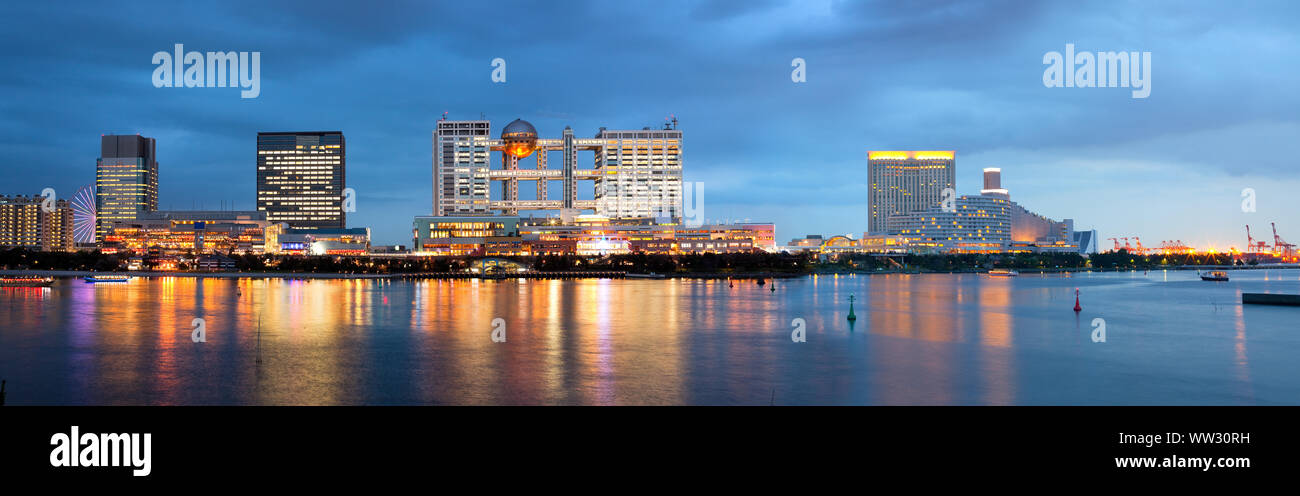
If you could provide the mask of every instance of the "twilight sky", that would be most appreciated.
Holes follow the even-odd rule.
[[[453,119],[490,118],[494,134],[515,117],[531,121],[543,137],[557,137],[566,125],[588,138],[600,127],[640,130],[675,114],[684,133],[684,179],[704,183],[704,217],[776,222],[780,242],[810,233],[859,235],[866,230],[866,150],[956,149],[958,194],[977,194],[982,167],[999,166],[1013,199],[1050,218],[1074,218],[1079,229],[1097,228],[1103,238],[1139,235],[1146,246],[1177,238],[1204,248],[1244,247],[1244,223],[1264,235],[1275,220],[1282,236],[1300,243],[1300,114],[1300,2],[1008,2],[695,1],[564,1],[508,6],[511,2],[205,2],[118,2],[109,7],[91,3],[7,2],[1,7],[0,110],[0,194],[35,194],[51,186],[64,198],[93,181],[100,134],[141,134],[158,139],[161,208],[255,209],[255,138],[258,131],[343,130],[348,143],[348,184],[359,196],[349,227],[371,226],[375,244],[409,244],[411,218],[431,211],[431,130],[444,111]],[[154,88],[152,55],[178,43],[193,51],[261,51],[260,97],[245,100],[232,88]],[[1046,88],[1043,55],[1069,43],[1079,51],[1151,51],[1151,94],[1146,99],[1131,99],[1130,88]],[[507,83],[492,84],[490,61],[499,56],[507,61]],[[807,60],[807,82],[791,82],[792,58]],[[1255,189],[1257,212],[1242,212],[1242,189]],[[589,153],[579,158],[583,169],[592,166]],[[590,183],[582,183],[582,198],[591,198]]]

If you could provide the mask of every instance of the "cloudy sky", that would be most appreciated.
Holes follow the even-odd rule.
[[[866,150],[956,149],[959,193],[978,193],[982,167],[1000,166],[1013,199],[1050,218],[1075,218],[1077,228],[1098,228],[1102,237],[1139,236],[1147,246],[1177,238],[1204,247],[1245,246],[1244,223],[1263,234],[1274,220],[1283,236],[1300,243],[1300,91],[1300,4],[1293,2],[871,2],[755,1],[539,2],[510,7],[508,2],[206,2],[123,2],[108,6],[57,2],[6,2],[3,8],[0,139],[0,194],[35,194],[50,186],[64,196],[93,181],[100,134],[141,134],[158,139],[161,208],[255,208],[255,138],[257,131],[342,130],[348,142],[348,185],[358,192],[357,212],[348,217],[350,227],[371,226],[376,243],[409,244],[411,218],[431,211],[431,130],[444,111],[452,118],[490,118],[495,131],[515,117],[531,121],[544,137],[557,137],[567,124],[580,136],[593,136],[599,127],[641,129],[676,115],[685,134],[684,178],[704,183],[704,217],[776,222],[781,241],[807,234],[860,234],[866,230]],[[242,100],[236,88],[154,88],[152,56],[178,43],[188,51],[261,51],[261,96]],[[1128,88],[1046,88],[1043,55],[1069,43],[1079,51],[1151,52],[1151,94],[1134,100]],[[492,58],[506,59],[506,84],[491,82]],[[791,82],[791,60],[806,60],[806,83]],[[1254,189],[1257,212],[1242,212],[1244,188]]]

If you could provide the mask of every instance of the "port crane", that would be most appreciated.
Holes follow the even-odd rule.
[[[1246,224],[1246,229],[1248,241],[1247,246],[1246,253],[1265,253],[1269,251],[1266,241],[1256,241],[1252,236],[1250,230],[1250,226]]]
[[[1296,245],[1285,241],[1277,234],[1275,223],[1271,223],[1274,239],[1274,253],[1284,258],[1288,259],[1294,256]]]
[[[1191,254],[1195,251],[1180,240],[1166,240],[1162,241],[1159,249],[1161,253],[1165,255],[1178,254]]]
[[[1121,248],[1130,253],[1141,254],[1145,254],[1147,249],[1141,245],[1140,238],[1135,236],[1131,238],[1136,244],[1135,248],[1128,237],[1113,238],[1106,238],[1114,243],[1113,251],[1118,252]],[[1123,246],[1120,245],[1120,240],[1123,240]]]

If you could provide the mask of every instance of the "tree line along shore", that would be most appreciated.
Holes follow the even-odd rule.
[[[1049,272],[1083,270],[1144,270],[1193,266],[1225,266],[1242,265],[1229,254],[1208,254],[1168,256],[1131,254],[1121,250],[1084,257],[1074,253],[967,254],[919,254],[884,256],[865,254],[772,253],[636,254],[618,254],[599,256],[557,255],[490,257],[509,261],[528,271],[553,273],[587,271],[723,277],[748,274],[774,277],[820,273],[884,273],[981,272],[994,269]],[[429,274],[470,272],[476,262],[486,257],[463,256],[387,257],[227,254],[234,266],[220,272],[289,274],[300,273],[371,275]],[[0,250],[0,269],[11,271],[53,271],[114,272],[124,270],[129,255],[109,254],[97,251],[44,252],[13,248]],[[183,261],[176,268],[176,272],[199,272],[196,267]],[[141,271],[150,272],[156,268],[146,264]]]

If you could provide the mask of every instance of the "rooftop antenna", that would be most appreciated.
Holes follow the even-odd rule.
[[[444,111],[440,120],[447,120],[448,111]]]

